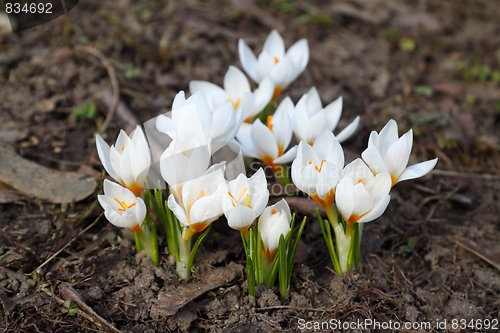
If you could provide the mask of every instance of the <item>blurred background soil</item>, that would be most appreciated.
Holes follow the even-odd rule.
[[[101,130],[112,143],[121,128],[129,129],[169,110],[176,92],[187,89],[190,80],[207,80],[220,85],[229,65],[240,67],[236,43],[241,37],[258,53],[272,28],[281,32],[287,47],[300,38],[307,38],[311,53],[306,71],[284,92],[295,101],[315,85],[325,105],[342,94],[344,103],[340,130],[359,114],[362,122],[355,136],[343,145],[348,154],[359,157],[372,130],[379,130],[391,118],[397,120],[401,133],[414,128],[412,163],[438,157],[437,169],[420,180],[400,183],[393,190],[390,206],[381,218],[364,226],[361,269],[341,277],[334,274],[315,216],[309,216],[287,304],[281,304],[276,290],[259,287],[257,306],[249,306],[243,270],[244,258],[239,235],[219,220],[198,253],[195,277],[186,284],[178,281],[161,234],[162,260],[158,268],[134,250],[132,236],[98,217],[102,211],[93,195],[73,204],[52,204],[1,186],[0,225],[0,332],[113,332],[113,326],[122,332],[284,332],[301,330],[300,323],[373,319],[383,322],[432,322],[432,329],[406,330],[410,332],[460,332],[451,328],[451,320],[498,320],[500,305],[500,207],[499,203],[500,169],[499,147],[500,111],[500,7],[497,0],[410,1],[382,0],[321,1],[281,0],[167,1],[85,0],[60,19],[16,34],[0,28],[0,141],[27,160],[52,169],[82,173],[102,182],[102,167],[96,153],[94,135]],[[313,201],[303,201],[294,207],[298,216],[307,215],[315,208]],[[448,320],[448,329],[434,328],[436,320]],[[495,332],[470,326],[461,332]],[[112,108],[116,111],[109,125],[104,120]],[[193,289],[203,285],[209,287],[199,294]]]

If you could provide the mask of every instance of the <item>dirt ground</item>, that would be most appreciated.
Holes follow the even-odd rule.
[[[416,325],[399,332],[497,332],[500,306],[500,153],[500,7],[497,0],[409,1],[400,0],[304,1],[273,0],[175,1],[84,0],[66,16],[21,33],[0,32],[0,139],[25,159],[56,170],[82,172],[102,182],[101,165],[96,153],[94,134],[102,127],[116,92],[119,99],[114,117],[105,131],[108,143],[115,139],[120,128],[130,128],[168,110],[177,91],[186,90],[190,80],[208,80],[220,85],[229,64],[240,67],[236,40],[243,38],[258,53],[269,31],[277,28],[288,46],[302,37],[308,40],[311,53],[307,70],[284,92],[296,102],[312,86],[316,86],[325,104],[343,95],[344,109],[340,129],[359,114],[362,120],[356,135],[342,146],[356,157],[365,148],[370,130],[379,130],[391,118],[397,120],[402,133],[412,127],[415,134],[412,162],[438,157],[437,169],[422,179],[400,183],[393,190],[391,203],[383,216],[364,226],[361,269],[341,277],[334,273],[314,215],[309,217],[294,273],[289,300],[282,305],[276,290],[259,286],[257,306],[249,306],[243,270],[244,257],[240,236],[221,221],[215,223],[196,260],[196,274],[188,283],[179,282],[166,251],[164,234],[160,236],[161,262],[157,268],[142,254],[136,254],[130,233],[111,226],[102,216],[95,194],[73,204],[53,204],[24,194],[0,206],[0,332],[287,332],[292,331],[391,332],[390,324],[410,322]],[[334,331],[333,324],[367,319],[386,324],[382,327],[343,327]],[[305,201],[306,209],[295,209],[298,215],[307,215],[315,208],[313,201]],[[96,114],[80,114],[86,103],[96,106]],[[491,322],[489,329],[479,327],[478,322]],[[116,77],[117,87],[109,77]]]

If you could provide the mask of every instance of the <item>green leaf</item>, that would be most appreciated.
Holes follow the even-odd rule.
[[[204,240],[211,228],[211,225],[209,225],[205,230],[198,238],[193,246],[189,256],[188,263],[187,262],[188,269],[191,269],[192,265],[194,261],[195,256],[199,246],[203,240]]]
[[[75,109],[74,114],[77,117],[89,119],[94,119],[95,117],[96,111],[96,107],[94,103],[88,102],[84,105],[85,106]]]
[[[287,248],[285,239],[283,235],[280,235],[279,241],[278,252],[279,257],[278,262],[279,270],[278,268],[280,294],[282,302],[287,298],[288,294],[289,284],[288,271],[288,267]]]
[[[334,269],[338,274],[342,274],[342,272],[338,258],[334,247],[333,242],[330,223],[325,223],[320,214],[318,209],[316,209],[316,213],[318,221],[320,225],[321,231],[329,253]]]

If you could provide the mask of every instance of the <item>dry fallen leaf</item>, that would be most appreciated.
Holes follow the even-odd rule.
[[[18,191],[34,197],[54,203],[68,203],[81,200],[87,197],[93,193],[97,183],[95,179],[89,176],[73,172],[65,172],[49,169],[38,164],[23,158],[18,155],[4,143],[0,141],[0,181]]]
[[[160,316],[167,316],[174,315],[182,307],[204,293],[211,290],[222,286],[228,283],[236,277],[236,272],[232,269],[220,267],[200,275],[200,281],[179,286],[177,288],[173,287],[169,290],[165,291],[160,291],[154,308]]]

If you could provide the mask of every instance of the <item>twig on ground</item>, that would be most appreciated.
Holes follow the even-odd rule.
[[[75,47],[75,51],[82,51],[86,53],[90,54],[98,58],[106,69],[110,78],[113,91],[113,100],[110,108],[105,120],[103,124],[99,130],[99,133],[104,133],[109,125],[113,117],[117,107],[119,100],[119,87],[117,78],[116,73],[109,60],[102,52],[95,48],[88,46],[80,46]]]
[[[69,300],[74,302],[78,305],[79,309],[78,313],[88,320],[96,324],[102,328],[107,332],[114,333],[123,333],[117,329],[111,324],[103,318],[96,313],[92,308],[88,306],[78,292],[66,283],[62,282],[59,286],[59,291],[64,300],[60,299],[54,295],[53,296],[58,302],[64,304],[65,300]]]
[[[50,257],[43,263],[34,270],[33,272],[35,272],[42,268],[46,265],[63,251],[77,238],[87,231],[96,224],[103,215],[103,211],[92,223],[76,235],[65,245],[59,250]]]

